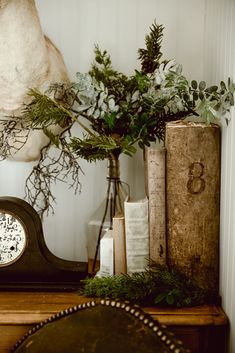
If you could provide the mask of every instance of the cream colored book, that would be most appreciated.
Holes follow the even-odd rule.
[[[139,272],[143,272],[146,268],[148,264],[149,260],[149,236],[148,213],[148,201],[147,196],[145,199],[138,201],[125,201],[124,208],[125,223],[126,243],[126,250],[127,272],[128,274]]]
[[[107,230],[102,238],[100,242],[100,268],[96,275],[96,276],[100,277],[113,275],[114,273],[114,257],[113,236],[113,231],[111,230]]]
[[[124,215],[122,214],[116,214],[113,219],[113,228],[114,248],[114,273],[117,274],[126,273],[126,253],[125,232],[125,222]]]
[[[166,264],[166,192],[165,163],[166,153],[166,149],[160,147],[158,148],[146,148],[145,153],[145,177],[146,193],[148,197],[149,201],[149,221],[150,243],[150,260],[158,264],[162,265]]]

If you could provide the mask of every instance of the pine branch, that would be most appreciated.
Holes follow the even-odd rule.
[[[75,137],[71,139],[70,147],[72,152],[73,152],[78,156],[87,160],[90,162],[98,160],[102,160],[108,158],[110,154],[114,154],[115,156],[119,156],[121,152],[131,155],[136,151],[134,146],[131,146],[127,140],[118,136],[94,135],[91,137],[84,137],[83,139]]]
[[[175,270],[171,270],[166,267],[161,266],[151,265],[145,272],[128,275],[123,274],[113,276],[89,278],[83,281],[84,286],[81,290],[81,293],[87,296],[94,297],[98,297],[114,299],[126,300],[143,305],[154,305],[159,304],[162,306],[170,306],[174,307],[191,306],[202,304],[215,302],[218,301],[218,293],[209,292],[197,286],[192,280],[188,278],[180,272]]]
[[[128,77],[121,73],[113,69],[111,59],[109,55],[106,50],[103,51],[96,45],[94,50],[95,54],[95,61],[92,65],[91,69],[89,73],[99,84],[101,81],[108,90],[110,95],[114,95],[117,103],[122,100],[125,94],[125,89],[129,81]]]
[[[52,125],[67,126],[67,121],[71,122],[72,118],[71,113],[61,105],[47,95],[40,92],[34,89],[29,91],[29,96],[32,97],[32,101],[27,105],[24,106],[23,112],[24,120],[32,122],[32,127],[48,127]]]
[[[139,56],[139,58],[141,62],[141,68],[143,72],[147,74],[149,73],[153,73],[155,70],[159,65],[160,59],[162,56],[161,49],[161,45],[163,36],[163,32],[164,28],[162,25],[157,25],[155,20],[154,22],[150,28],[150,34],[149,34],[145,37],[145,41],[146,49],[140,49],[138,50]]]
[[[62,102],[51,98],[47,95],[40,92],[37,90],[33,89],[29,91],[29,96],[33,97],[32,101],[27,105],[25,105],[23,111],[22,110],[24,120],[32,123],[32,128],[47,128],[53,125],[58,125],[62,128],[72,126],[74,122],[78,123],[88,134],[93,135],[92,131],[80,121],[78,116],[74,115],[69,107],[66,107],[68,101]],[[51,92],[54,89],[55,94],[59,92],[55,89],[61,86],[60,84],[54,84],[50,89]],[[72,87],[69,92],[73,92]]]

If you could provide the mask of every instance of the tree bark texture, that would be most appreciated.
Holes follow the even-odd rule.
[[[169,265],[179,269],[196,281],[201,287],[218,290],[219,236],[220,196],[220,129],[218,125],[206,125],[202,123],[182,122],[168,123],[166,128],[167,170],[167,256]]]

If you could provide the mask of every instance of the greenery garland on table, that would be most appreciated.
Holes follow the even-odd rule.
[[[143,305],[157,305],[175,307],[183,307],[200,305],[204,304],[215,303],[219,301],[218,294],[215,292],[206,290],[199,287],[195,284],[193,280],[187,277],[179,271],[175,269],[170,269],[165,266],[150,265],[145,272],[132,274],[133,275],[124,274],[111,276],[88,278],[83,281],[83,285],[80,291],[83,294],[89,297],[97,297],[115,299],[126,300]]]

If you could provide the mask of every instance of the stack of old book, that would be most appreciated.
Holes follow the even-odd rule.
[[[149,260],[149,224],[148,201],[147,196],[145,199],[138,201],[134,201],[126,200],[124,204],[124,214],[116,214],[113,220],[113,229],[106,232],[101,240],[100,249],[100,269],[97,275],[101,276],[125,273],[131,274],[137,272],[143,272],[148,264]]]
[[[144,271],[150,261],[162,265],[166,264],[172,267],[177,268],[196,281],[200,286],[214,289],[218,287],[219,222],[220,212],[219,196],[220,192],[220,130],[218,126],[199,123],[174,122],[167,124],[166,130],[165,147],[147,148],[145,152],[145,164],[146,198],[137,202],[125,201],[124,214],[114,216],[112,235],[108,232],[101,242],[109,242],[112,255],[108,274],[131,273]],[[107,250],[101,248],[101,270],[102,268],[102,257],[108,259]]]
[[[146,188],[149,202],[150,259],[159,264],[166,264],[172,268],[176,268],[195,280],[202,288],[218,289],[219,237],[220,197],[220,129],[218,125],[209,125],[204,123],[186,122],[169,122],[166,127],[165,148],[146,148]]]

